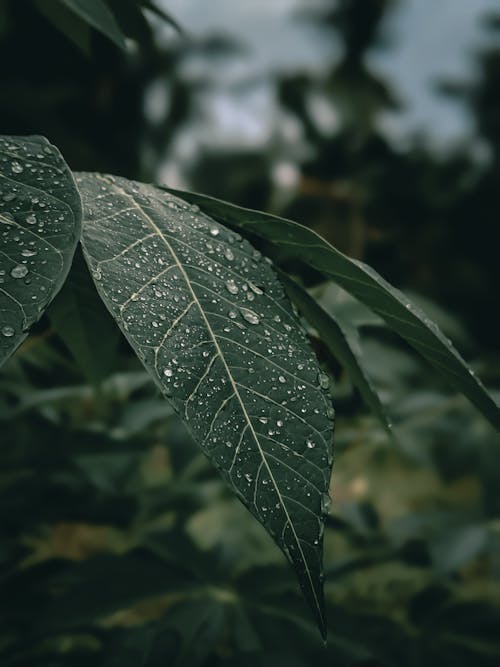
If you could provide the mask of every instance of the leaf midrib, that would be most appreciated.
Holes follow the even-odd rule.
[[[271,479],[286,517],[286,521],[290,527],[296,544],[301,556],[318,613],[319,617],[323,618],[322,608],[319,602],[305,555],[291,519],[282,495],[269,465],[241,396],[238,390],[238,386],[233,377],[218,342],[217,337],[206,316],[185,270],[169,242],[155,222],[137,203],[134,198],[116,183],[110,185],[125,198],[130,200],[133,206],[150,225],[165,245],[171,254],[182,275],[212,339],[218,355],[222,362],[236,397],[239,403],[247,424],[250,429],[262,460]],[[108,181],[97,174],[99,179],[109,185]],[[257,478],[254,483],[257,485]]]

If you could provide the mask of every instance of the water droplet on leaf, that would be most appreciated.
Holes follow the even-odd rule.
[[[20,265],[16,265],[11,271],[10,274],[12,277],[17,279],[25,277],[28,273],[28,268],[24,265],[18,264]]]

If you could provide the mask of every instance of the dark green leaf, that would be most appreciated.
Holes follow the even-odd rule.
[[[120,334],[118,329],[97,295],[96,291],[81,253],[77,252],[70,274],[60,293],[48,309],[47,314],[54,329],[71,352],[83,373],[91,382],[98,383],[108,376],[115,362]]]
[[[125,38],[120,29],[112,12],[103,0],[60,0],[64,5],[90,25],[107,37],[123,50],[126,50]]]
[[[165,560],[145,549],[137,549],[119,556],[109,554],[97,556],[69,567],[53,579],[50,586],[58,592],[39,618],[40,627],[44,629],[58,629],[76,627],[97,621],[118,610],[132,606],[147,598],[154,597],[168,593],[188,590],[196,584],[196,579],[181,566]]]
[[[354,386],[356,386],[367,405],[380,420],[387,432],[392,436],[392,427],[379,397],[363,367],[358,352],[352,344],[350,334],[343,329],[342,325],[327,313],[315,300],[311,295],[294,280],[287,277],[284,273],[280,271],[280,276],[290,297],[296,304],[307,320],[316,330],[330,351],[345,368]]]
[[[74,43],[77,47],[85,56],[89,57],[91,52],[91,29],[87,23],[63,5],[53,2],[53,0],[35,0],[35,5],[40,13],[58,30],[64,34],[68,39]]]
[[[80,232],[81,216],[81,203],[72,175],[57,149],[41,137],[0,137],[0,263],[0,365],[9,357],[25,338],[31,325],[38,320],[61,287],[69,270]]]
[[[168,23],[176,30],[180,33],[184,35],[184,30],[177,21],[173,18],[171,14],[166,12],[165,10],[159,7],[156,3],[149,0],[140,0],[142,5],[144,9],[147,9],[154,13],[158,16],[163,20]]]
[[[114,14],[123,34],[129,37],[142,45],[146,45],[151,43],[152,35],[152,31],[151,27],[140,8],[139,4],[134,0],[108,0],[108,4]]]
[[[187,424],[193,436],[237,495],[272,535],[294,567],[321,629],[325,633],[322,584],[322,533],[332,459],[333,408],[326,393],[328,379],[319,372],[317,362],[282,287],[266,261],[250,244],[182,201],[154,187],[98,175],[84,174],[77,176],[85,205],[83,243],[85,255],[101,296],[153,378]]]
[[[224,224],[262,237],[286,252],[288,258],[297,258],[330,278],[381,316],[393,330],[399,334],[411,345],[457,390],[463,393],[496,428],[500,430],[500,410],[490,395],[453,346],[434,323],[401,292],[392,286],[370,267],[345,255],[312,230],[293,221],[249,209],[245,209],[210,197],[166,188],[170,192],[193,204],[200,206],[204,212]]]

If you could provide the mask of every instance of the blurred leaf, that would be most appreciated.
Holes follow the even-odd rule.
[[[282,288],[264,258],[246,242],[180,200],[153,187],[95,174],[79,174],[78,181],[85,203],[85,222],[82,241],[86,258],[102,298],[147,369],[180,414],[200,446],[241,500],[267,529],[293,565],[322,633],[325,633],[321,576],[323,526],[332,459],[332,409],[327,393],[329,378],[319,372],[318,365]]]
[[[168,191],[181,197],[192,204],[200,206],[205,213],[222,223],[262,237],[278,247],[287,251],[288,257],[298,259],[336,281],[340,286],[371,308],[385,320],[391,329],[397,332],[425,358],[454,387],[468,398],[496,428],[500,430],[500,410],[482,384],[438,327],[401,292],[392,286],[370,267],[343,254],[312,230],[293,221],[249,209],[245,209],[207,196],[164,188]]]
[[[152,37],[152,31],[150,26],[143,13],[140,9],[136,0],[107,0],[108,3],[118,23],[123,34],[135,40],[142,45],[150,44]]]
[[[297,306],[307,320],[316,330],[322,340],[334,356],[345,368],[354,386],[356,386],[367,405],[380,420],[387,432],[392,437],[392,427],[384,408],[377,393],[363,367],[359,352],[352,344],[351,335],[343,329],[342,325],[332,317],[314,300],[312,296],[294,280],[287,277],[281,270],[279,274],[291,299]]]
[[[436,539],[433,540],[430,545],[430,552],[437,572],[441,574],[451,573],[478,557],[485,550],[488,540],[488,530],[486,525],[482,524],[474,524],[466,526],[450,527],[440,532]]]
[[[64,5],[90,25],[107,37],[123,50],[126,50],[126,45],[125,38],[119,27],[113,14],[109,8],[103,0],[58,0]]]
[[[143,8],[149,10],[155,14],[170,25],[181,34],[184,34],[184,30],[177,21],[173,18],[171,14],[167,12],[162,8],[159,7],[157,3],[159,1],[154,2],[151,0],[139,0]]]
[[[39,620],[40,629],[47,631],[80,626],[90,623],[94,623],[116,611],[130,607],[147,598],[187,590],[199,584],[193,574],[185,569],[183,565],[163,559],[145,549],[136,549],[125,554],[96,556],[66,569],[51,582],[52,589],[58,591],[44,610]]]
[[[179,650],[179,636],[161,622],[136,628],[114,629],[113,639],[106,651],[103,663],[108,667],[165,667],[173,665]]]
[[[48,310],[47,314],[54,329],[71,352],[83,374],[90,382],[98,383],[105,379],[113,369],[116,359],[120,333],[118,328],[100,300],[80,251],[75,256],[70,274],[59,294]]]
[[[202,596],[189,600],[183,601],[170,608],[164,619],[168,628],[175,630],[182,639],[181,647],[171,667],[196,667],[204,663],[205,659],[209,656],[216,644],[221,640],[227,624],[226,615],[230,610],[226,611],[227,605],[217,599],[206,596]]]
[[[81,203],[72,175],[57,149],[42,137],[0,137],[0,228],[2,232],[0,243],[1,268],[0,279],[0,366],[9,357],[26,337],[28,330],[39,318],[62,286],[69,270],[80,232],[81,214]]]
[[[90,57],[91,51],[91,30],[88,24],[82,19],[67,8],[60,2],[56,3],[52,0],[35,0],[35,5],[40,13],[71,41],[72,41],[85,56]]]

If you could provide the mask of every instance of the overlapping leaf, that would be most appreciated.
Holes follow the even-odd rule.
[[[94,174],[79,174],[77,180],[84,202],[83,244],[85,256],[101,296],[141,360],[187,424],[198,443],[244,503],[272,535],[294,567],[320,627],[325,632],[322,583],[322,532],[332,458],[333,409],[327,394],[328,380],[320,370],[282,287],[264,258],[246,241],[177,198],[151,186]]]
[[[379,419],[390,436],[392,436],[392,426],[376,391],[359,358],[360,354],[351,341],[349,336],[340,323],[335,320],[310,294],[295,281],[281,272],[281,278],[291,299],[297,304],[301,312],[307,320],[316,330],[325,344],[331,352],[345,368],[353,385],[357,388],[366,404]]]
[[[0,136],[0,366],[24,339],[30,326],[38,319],[60,288],[69,270],[79,236],[81,219],[81,208],[80,199],[72,175],[57,149],[41,137],[17,138]]]
[[[180,192],[166,188],[166,190],[203,209],[206,214],[231,227],[241,229],[262,237],[286,252],[288,257],[300,260],[327,276],[381,316],[393,330],[399,334],[411,345],[457,390],[464,394],[496,428],[500,430],[500,409],[451,343],[434,323],[402,293],[391,285],[370,267],[345,255],[312,230],[290,220],[233,205],[210,197],[194,193]]]

